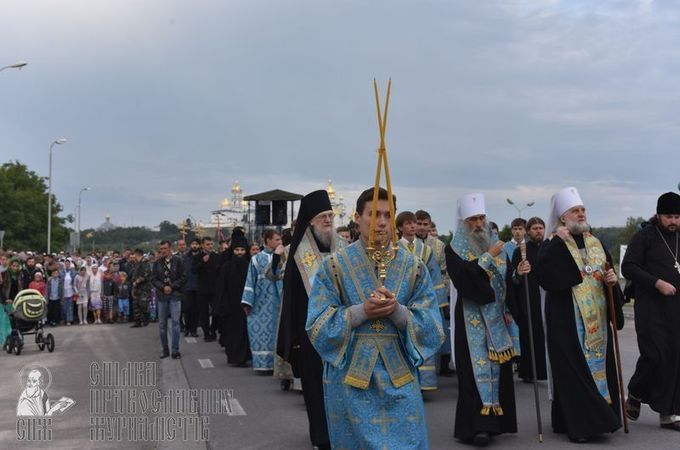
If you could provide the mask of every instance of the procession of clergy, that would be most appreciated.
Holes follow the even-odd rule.
[[[539,217],[513,220],[513,240],[504,244],[491,227],[482,193],[467,194],[457,200],[457,228],[449,247],[429,233],[431,218],[426,212],[402,212],[393,220],[388,190],[369,188],[360,195],[356,204],[354,242],[333,230],[333,210],[326,190],[314,191],[303,198],[289,245],[283,247],[276,232],[265,232],[265,249],[239,272],[245,279],[241,304],[232,309],[233,336],[226,336],[228,361],[242,364],[249,339],[254,370],[271,371],[286,382],[300,378],[308,416],[311,445],[320,449],[424,449],[429,447],[422,392],[437,388],[437,374],[454,368],[459,379],[454,438],[476,445],[488,445],[494,436],[517,431],[513,378],[513,361],[523,381],[548,380],[553,432],[565,434],[572,442],[584,442],[622,428],[623,414],[635,421],[644,402],[660,415],[660,427],[680,431],[680,263],[678,259],[680,196],[669,192],[659,197],[655,216],[637,232],[628,247],[621,269],[629,284],[624,298],[609,253],[590,231],[585,204],[575,187],[566,187],[552,196],[547,226]],[[614,325],[623,328],[622,305],[634,297],[635,320],[640,356],[622,406],[613,341]],[[396,231],[400,237],[382,279],[369,247],[373,234],[387,243]]]

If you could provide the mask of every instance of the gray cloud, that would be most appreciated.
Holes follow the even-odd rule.
[[[74,210],[79,187],[93,186],[84,196],[83,226],[97,226],[109,211],[114,222],[154,225],[164,219],[176,221],[188,214],[205,218],[229,192],[232,180],[239,179],[248,193],[278,188],[304,193],[322,187],[330,176],[351,205],[359,192],[373,181],[378,136],[371,84],[375,75],[384,89],[389,75],[394,81],[387,139],[392,173],[400,209],[429,208],[442,230],[453,228],[455,197],[470,191],[486,192],[490,217],[504,224],[515,214],[504,198],[537,204],[523,213],[547,216],[549,196],[563,185],[579,186],[595,225],[621,224],[628,215],[650,215],[657,195],[677,185],[680,89],[675,81],[679,69],[680,7],[675,2],[615,1],[403,2],[257,1],[98,0],[4,2],[0,17],[1,63],[29,60],[25,70],[0,72],[0,160],[19,159],[46,176],[48,144],[57,137],[68,137],[71,142],[55,149],[54,189],[68,213]]]

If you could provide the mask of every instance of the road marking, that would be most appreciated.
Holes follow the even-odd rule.
[[[226,400],[228,399],[220,401],[227,412],[227,415],[232,416],[244,416],[248,414],[245,411],[238,400],[234,398]]]
[[[211,360],[209,359],[199,359],[198,361],[202,368],[214,368],[214,366]]]
[[[197,343],[197,341],[195,337],[185,337],[185,341],[188,343],[193,344]]]

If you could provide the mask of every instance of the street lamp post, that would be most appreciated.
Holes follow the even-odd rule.
[[[521,214],[523,210],[534,205],[536,203],[533,201],[528,203],[524,206],[520,208],[509,198],[506,198],[507,203],[514,207],[517,211],[518,215],[521,219]]]
[[[0,71],[4,71],[3,70],[12,68],[15,69],[20,69],[27,65],[28,63],[24,61],[18,61],[16,63],[2,67],[0,67]]]
[[[80,237],[81,227],[81,200],[82,194],[84,191],[88,191],[92,189],[89,187],[83,187],[85,188],[80,189],[78,197],[78,205],[77,212],[78,210],[77,223],[78,247],[79,250],[81,247],[81,241]]]
[[[54,145],[56,144],[60,145],[66,143],[68,139],[62,138],[54,140],[50,145],[49,150],[49,167],[48,202],[48,219],[47,242],[47,253],[51,255],[51,219],[52,199],[51,195],[52,181],[52,150]]]

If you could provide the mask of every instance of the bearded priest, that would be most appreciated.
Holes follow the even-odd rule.
[[[617,323],[621,330],[624,322],[622,310],[623,294],[618,286],[616,272],[606,268],[605,263],[612,264],[611,257],[600,241],[591,234],[584,204],[576,188],[567,186],[552,197],[548,228],[549,238],[539,249],[537,272],[539,283],[546,292],[545,312],[548,351],[552,377],[552,426],[555,433],[566,433],[573,442],[585,443],[601,434],[613,432],[621,427],[619,392],[608,303],[606,292],[608,285],[613,287]]]
[[[489,444],[492,436],[504,433],[516,433],[517,427],[511,360],[520,354],[519,331],[506,305],[506,279],[509,260],[504,248],[504,242],[496,239],[486,215],[485,199],[482,193],[472,193],[458,199],[458,224],[451,246],[446,248],[446,267],[454,287],[451,298],[455,303],[453,310],[453,345],[458,384],[458,395],[454,436],[462,441],[480,446]]]

